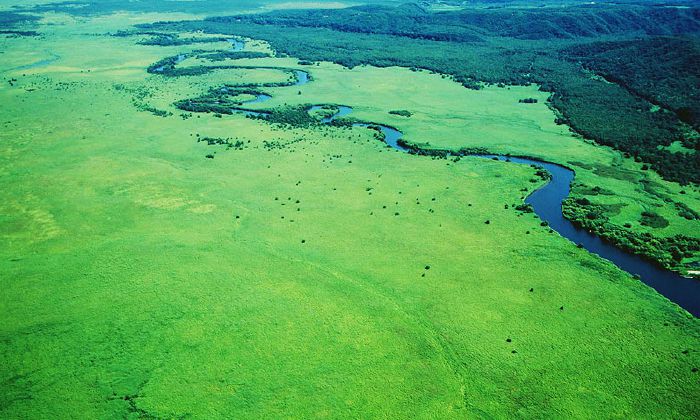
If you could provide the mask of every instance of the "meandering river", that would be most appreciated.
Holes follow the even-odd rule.
[[[562,215],[562,201],[568,197],[575,174],[572,170],[560,165],[530,158],[485,154],[483,155],[471,155],[472,158],[495,159],[513,164],[533,165],[544,168],[551,174],[551,180],[546,184],[529,195],[524,201],[532,206],[536,215],[562,236],[591,252],[611,262],[621,269],[636,277],[695,316],[700,318],[700,281],[684,277],[677,273],[663,268],[652,262],[617,247],[590,232],[577,227]],[[399,141],[403,135],[400,131],[384,125],[372,123],[353,123],[354,127],[377,127],[382,133],[384,142],[389,146],[402,152],[409,153],[413,151],[401,145]],[[334,106],[335,114],[322,118],[321,123],[328,124],[353,112],[350,106]],[[309,82],[308,73],[295,69],[296,82],[293,86],[301,86]],[[244,104],[260,103],[269,100],[271,96],[262,94]],[[251,115],[264,115],[264,112],[248,110],[242,112]],[[321,105],[314,105],[308,111],[312,112],[322,109]]]
[[[639,278],[648,285],[695,316],[700,316],[700,281],[684,277],[677,273],[663,268],[641,257],[618,248],[589,231],[577,227],[562,215],[562,201],[568,197],[575,174],[572,170],[557,164],[529,158],[487,154],[483,155],[471,155],[471,157],[493,159],[516,164],[534,165],[546,169],[551,175],[551,181],[533,192],[524,201],[531,205],[539,218],[548,223],[550,227],[564,237],[591,252],[611,262],[623,270]],[[404,152],[411,151],[398,143],[403,134],[396,129],[378,124],[357,123],[352,126],[366,127],[371,125],[379,128],[383,134],[385,143],[395,149]],[[322,123],[331,123],[334,119],[346,116],[352,112],[352,107],[340,106],[334,115],[323,118]],[[319,110],[321,106],[313,106],[310,111]]]

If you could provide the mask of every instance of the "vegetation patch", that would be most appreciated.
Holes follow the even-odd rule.
[[[700,213],[694,210],[687,205],[681,202],[674,202],[674,205],[678,211],[678,215],[688,220],[700,220]]]
[[[611,207],[592,203],[586,198],[570,198],[564,200],[562,209],[564,216],[578,226],[593,232],[616,246],[655,262],[668,269],[683,270],[683,258],[692,258],[700,249],[700,239],[682,235],[675,235],[668,237],[659,237],[647,232],[640,232],[618,226],[610,222],[608,215],[611,214]],[[647,222],[648,226],[660,228],[666,226],[668,222],[660,216],[645,211],[642,215],[642,223]]]
[[[172,112],[158,109],[154,107],[144,103],[138,103],[137,102],[136,107],[141,111],[149,112],[156,116],[163,117],[163,118],[168,117],[173,115]]]
[[[412,113],[410,111],[406,110],[391,110],[390,109],[389,114],[401,116],[406,117],[411,117]]]
[[[428,147],[408,142],[402,139],[398,139],[397,144],[406,149],[411,154],[425,156],[430,156],[445,159],[452,157],[459,158],[472,155],[488,154],[488,150],[484,148],[479,147],[461,148],[457,150],[449,149],[444,149]]]
[[[203,53],[196,55],[196,58],[201,59],[205,59],[214,62],[218,62],[228,60],[246,59],[250,59],[265,58],[270,56],[269,54],[255,51],[218,51],[214,52]]]
[[[319,124],[319,120],[308,113],[309,105],[291,105],[287,106],[277,107],[268,111],[268,113],[261,115],[253,116],[251,118],[262,119],[270,123],[278,124],[289,127],[301,127],[306,128],[317,125]]]
[[[147,36],[137,41],[137,44],[144,45],[167,46],[179,46],[196,44],[228,41],[231,38],[225,37],[181,37],[176,33],[159,32],[155,31],[131,30],[120,30],[111,35],[118,37]]]
[[[226,149],[241,150],[245,149],[247,147],[245,142],[239,139],[232,140],[231,138],[202,137],[198,137],[197,142],[204,142],[208,145],[225,145]]]
[[[245,102],[238,99],[243,95],[257,96],[264,94],[260,91],[249,88],[230,86],[225,86],[220,88],[211,89],[208,93],[195,98],[179,100],[174,103],[176,107],[184,111],[202,113],[208,113],[231,114],[235,111],[242,111],[247,109],[242,106]]]
[[[647,226],[658,229],[664,228],[668,226],[669,222],[664,217],[657,214],[653,212],[647,211],[643,211],[641,215],[640,223],[645,226]]]
[[[35,31],[13,30],[0,30],[0,35],[3,35],[9,37],[35,37],[40,35],[41,34]]]

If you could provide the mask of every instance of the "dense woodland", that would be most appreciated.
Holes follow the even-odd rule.
[[[559,9],[519,8],[497,9],[467,9],[450,12],[430,13],[415,3],[394,7],[363,6],[332,11],[324,10],[312,10],[290,11],[246,16],[245,20],[252,23],[291,26],[322,27],[344,32],[386,34],[442,41],[481,41],[485,37],[497,36],[531,40],[542,39],[590,37],[634,32],[649,35],[666,35],[700,31],[697,11],[680,8],[661,8],[627,5],[623,9],[616,6],[598,6],[568,7]],[[229,18],[211,18],[211,20],[228,22]]]
[[[579,60],[588,68],[610,81],[621,85],[651,102],[676,113],[678,118],[700,129],[700,39],[691,37],[656,37],[652,38],[617,42],[600,42],[581,45],[565,52],[569,58]],[[648,63],[655,63],[651,67]]]
[[[641,161],[647,162],[664,177],[681,183],[700,182],[700,153],[680,153],[665,149],[675,141],[690,149],[698,150],[697,134],[685,122],[695,124],[700,100],[687,86],[697,87],[697,54],[687,54],[683,51],[697,51],[697,35],[700,31],[700,9],[628,5],[623,8],[607,5],[595,5],[554,9],[474,9],[450,12],[429,12],[415,4],[395,8],[370,6],[336,10],[282,11],[268,14],[210,18],[203,21],[164,22],[141,26],[142,30],[173,31],[179,30],[234,34],[267,40],[280,53],[298,57],[308,62],[326,60],[351,67],[364,64],[421,68],[446,74],[470,88],[479,88],[482,83],[503,84],[539,83],[543,90],[552,92],[551,105],[559,113],[558,122],[569,125],[577,132],[602,144],[613,146]],[[655,47],[658,53],[638,54],[647,47]]]

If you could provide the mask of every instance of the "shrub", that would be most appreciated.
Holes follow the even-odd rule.
[[[640,221],[642,225],[647,226],[654,228],[666,228],[669,224],[668,220],[662,216],[652,212],[646,211],[641,214],[641,221]]]

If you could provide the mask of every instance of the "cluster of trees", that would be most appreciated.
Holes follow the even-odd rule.
[[[351,118],[335,118],[328,124],[335,127],[344,127],[346,128],[351,127],[357,122],[355,119]]]
[[[298,84],[300,71],[290,68],[267,66],[243,65],[220,65],[206,66],[202,65],[181,67],[177,65],[191,55],[189,54],[177,54],[179,55],[166,57],[148,66],[147,73],[156,74],[168,77],[193,76],[203,75],[217,70],[226,69],[271,69],[284,71],[289,75],[289,79],[284,82],[252,83],[244,83],[233,85],[227,85],[220,89],[223,93],[226,89],[233,91],[243,88],[270,87],[288,87]],[[251,52],[224,52],[218,51],[213,53],[214,61],[220,61],[216,58],[232,54],[242,54],[237,58],[260,58],[259,53]],[[199,54],[195,57],[202,58],[209,58],[205,52],[201,50],[195,50],[191,54]],[[307,75],[306,72],[300,72]]]
[[[35,31],[13,30],[0,30],[0,35],[4,35],[10,37],[23,37],[21,36],[30,37],[39,36],[40,34],[39,33]]]
[[[227,41],[227,38],[206,38],[208,37],[200,38],[191,37],[185,38],[180,38],[179,36],[171,34],[159,34],[149,38],[145,38],[139,41],[138,44],[145,45],[168,46],[175,46],[188,45],[198,43],[207,43],[219,41]]]
[[[649,211],[642,212],[640,221],[641,225],[648,226],[654,228],[666,228],[669,224],[668,220],[662,216],[656,213]]]
[[[515,210],[518,211],[525,213],[534,213],[534,209],[531,204],[525,203],[523,203],[516,206],[515,205]]]
[[[166,75],[170,75],[170,73],[175,71],[177,63],[181,61],[183,56],[181,54],[177,56],[172,56],[166,57],[150,65],[147,69],[147,73],[154,73]]]
[[[293,26],[321,27],[343,32],[352,32],[393,35],[416,39],[422,39],[438,41],[482,42],[478,28],[462,25],[453,25],[444,23],[437,19],[440,15],[426,13],[423,9],[414,4],[406,4],[397,8],[380,6],[365,6],[343,9],[337,13],[328,14],[324,9],[280,12],[252,15],[247,18],[248,22],[262,25]],[[226,22],[229,18],[211,18]]]
[[[24,13],[20,13],[8,11],[0,11],[0,27],[6,30],[8,30],[20,25],[24,25],[33,23],[37,22],[41,18],[38,16]]]
[[[594,204],[585,198],[569,198],[563,201],[562,209],[565,217],[578,226],[593,232],[616,246],[655,261],[668,269],[679,270],[683,268],[682,262],[683,258],[690,258],[700,250],[700,239],[694,238],[684,235],[676,235],[668,237],[658,237],[648,232],[635,231],[631,225],[623,228],[609,222],[608,214],[609,209],[604,206]],[[640,223],[659,228],[663,227],[665,219],[651,212],[644,212]]]
[[[158,109],[154,107],[143,102],[137,100],[133,101],[135,107],[140,111],[149,112],[156,116],[163,117],[163,118],[168,117],[173,115],[172,112],[167,111]]]
[[[264,115],[254,115],[250,118],[264,119],[270,123],[279,124],[291,127],[309,127],[319,125],[319,120],[308,113],[309,105],[291,105],[274,108]]]
[[[196,76],[204,75],[219,69],[232,68],[236,68],[236,66],[202,66],[204,65],[177,67],[177,64],[184,59],[186,55],[181,54],[176,56],[167,57],[151,65],[147,68],[147,72],[153,74],[157,74],[169,77]]]
[[[700,220],[700,213],[694,210],[685,204],[680,202],[674,202],[674,205],[680,216],[688,220]]]
[[[457,161],[462,157],[467,156],[474,155],[487,154],[488,152],[485,148],[477,147],[468,147],[457,150],[432,148],[433,147],[426,147],[413,143],[409,143],[402,139],[398,139],[397,144],[403,148],[407,149],[408,153],[423,156],[430,156],[435,158],[446,159],[452,157]]]
[[[230,138],[224,138],[202,137],[198,137],[197,142],[205,142],[209,145],[225,145],[227,149],[241,150],[245,148],[246,144],[242,140],[238,140],[238,139],[234,141]]]
[[[207,93],[198,97],[189,99],[179,100],[174,103],[177,108],[185,111],[203,113],[232,114],[234,111],[247,110],[242,107],[243,102],[238,99],[241,95],[250,95],[257,96],[263,93],[253,89],[233,87],[229,86],[224,88],[212,89]]]
[[[673,113],[654,110],[648,101],[617,84],[611,84],[594,78],[577,64],[543,56],[537,58],[535,66],[542,89],[553,93],[550,104],[560,112],[560,122],[567,124],[580,134],[599,143],[613,147],[640,161],[649,162],[654,169],[667,179],[686,184],[690,182],[700,182],[700,155],[696,155],[671,152],[663,148],[675,141],[685,141],[688,133],[683,124]]]
[[[179,34],[159,31],[137,30],[120,30],[110,35],[117,37],[145,36],[141,39],[136,44],[159,46],[178,46],[195,44],[200,43],[207,43],[228,41],[229,37],[190,37],[182,38]]]
[[[700,31],[700,17],[695,6],[684,9],[629,5],[624,8],[613,6],[569,7],[560,9],[471,9],[464,11],[432,13],[413,6],[396,8],[368,7],[318,11],[282,11],[270,14],[212,18],[201,21],[168,22],[142,26],[144,30],[203,31],[212,33],[232,33],[267,40],[278,52],[298,57],[306,62],[330,61],[350,67],[361,65],[413,67],[444,73],[468,88],[479,88],[482,82],[505,85],[539,83],[545,91],[552,92],[551,104],[560,114],[557,122],[570,125],[577,132],[602,144],[614,147],[641,161],[647,162],[665,178],[682,183],[700,182],[700,153],[690,154],[672,152],[663,148],[677,140],[689,145],[693,138],[679,118],[682,113],[687,121],[695,111],[678,108],[676,113],[655,110],[647,97],[637,94],[636,90],[592,76],[588,68],[580,64],[589,53],[572,48],[578,44],[589,44],[592,39],[581,36],[648,34],[676,34]],[[639,60],[629,67],[644,66],[651,70],[640,72],[640,79],[655,72],[664,55]],[[459,34],[472,33],[476,28],[482,41],[459,39]],[[697,73],[685,63],[681,68],[670,74]],[[448,30],[458,38],[436,38],[434,34]],[[548,39],[548,41],[522,43],[517,39]],[[628,56],[635,55],[636,44],[630,44]],[[668,38],[657,38],[661,49]],[[508,43],[496,38],[504,36],[513,38]]]
[[[401,116],[406,117],[411,117],[412,115],[412,113],[410,111],[406,110],[391,110],[390,109],[389,114]]]
[[[310,105],[300,105],[276,107],[270,110],[251,110],[242,106],[244,103],[235,99],[236,97],[244,94],[256,96],[262,94],[258,91],[242,88],[227,87],[229,88],[212,89],[209,93],[196,98],[182,100],[175,102],[175,106],[183,111],[222,114],[231,114],[237,111],[249,111],[248,117],[256,119],[262,119],[271,123],[280,124],[291,127],[309,127],[319,125],[321,121],[309,113]],[[349,126],[353,123],[348,120],[338,121],[334,120],[332,124],[338,126]],[[202,138],[197,141],[206,141],[210,144],[223,144],[218,142],[224,140],[218,139]]]

